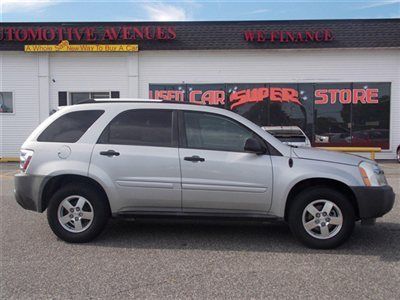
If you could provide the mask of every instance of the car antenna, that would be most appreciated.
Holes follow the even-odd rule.
[[[293,148],[292,146],[288,146],[290,147],[290,154],[288,162],[290,168],[294,167],[293,166],[293,162],[292,155]]]

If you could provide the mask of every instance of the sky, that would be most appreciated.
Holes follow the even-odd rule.
[[[265,0],[241,1],[206,0],[154,1],[135,1],[121,0],[117,1],[105,0],[96,1],[88,0],[29,0],[0,0],[0,22],[38,22],[61,21],[197,21],[220,20],[285,20],[308,19],[360,19],[383,18],[400,18],[400,0],[353,0],[349,1],[337,0],[320,0],[298,1],[294,0],[272,1]]]

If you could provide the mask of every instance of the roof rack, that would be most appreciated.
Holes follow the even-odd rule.
[[[75,104],[75,105],[84,104],[105,103],[153,103],[161,103],[178,104],[193,105],[200,106],[198,105],[203,106],[201,103],[181,102],[169,100],[151,99],[129,98],[100,98],[95,99],[91,99],[83,100]]]
[[[92,98],[84,100],[83,100],[75,104],[81,104],[100,103],[114,103],[133,102],[138,103],[155,102],[159,103],[164,101],[157,99],[148,99],[130,98]]]

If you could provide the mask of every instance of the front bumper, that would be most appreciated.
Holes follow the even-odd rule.
[[[393,207],[395,198],[395,194],[391,186],[385,185],[387,186],[375,187],[351,187],[355,195],[358,206],[360,219],[368,219],[380,217],[390,211]]]
[[[19,173],[14,176],[14,182],[15,186],[14,193],[17,203],[21,205],[24,209],[31,210],[39,212],[43,212],[41,202],[42,189],[44,185],[45,180],[45,176],[30,175],[23,173]]]

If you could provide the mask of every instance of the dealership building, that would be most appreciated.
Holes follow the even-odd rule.
[[[19,157],[19,147],[34,128],[60,106],[73,105],[87,98],[151,98],[216,106],[234,111],[262,126],[296,125],[304,130],[314,146],[382,147],[377,159],[394,159],[400,140],[400,19],[375,19],[369,20],[257,21],[193,22],[111,22],[27,23],[0,23],[0,142],[0,158]]]

